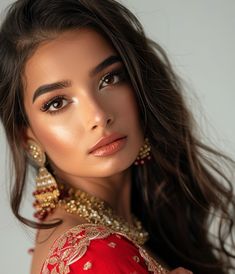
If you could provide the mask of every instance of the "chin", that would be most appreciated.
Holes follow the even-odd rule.
[[[120,161],[119,163],[107,163],[102,165],[101,169],[97,170],[97,176],[95,177],[109,177],[120,173],[126,171],[131,167],[134,162],[134,160],[127,161],[127,159],[124,163],[124,161]],[[93,173],[94,175],[94,172]]]

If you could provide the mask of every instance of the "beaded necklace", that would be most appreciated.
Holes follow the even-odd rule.
[[[64,208],[67,213],[79,215],[80,217],[85,218],[88,223],[99,224],[106,226],[118,232],[125,234],[132,240],[138,244],[143,245],[147,241],[149,236],[148,232],[144,230],[140,221],[132,214],[133,224],[129,224],[125,219],[117,215],[108,203],[79,189],[70,188],[67,190],[64,189],[64,186],[60,186],[60,192],[64,192],[63,198],[58,201],[58,206]]]

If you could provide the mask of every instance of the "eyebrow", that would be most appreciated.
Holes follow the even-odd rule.
[[[72,86],[72,82],[68,80],[63,80],[65,81],[60,81],[53,83],[43,85],[37,88],[34,93],[32,101],[34,103],[36,99],[40,96],[44,94],[58,89],[62,89],[67,88]],[[107,67],[113,64],[118,62],[122,62],[122,60],[120,56],[114,55],[112,55],[110,56],[104,60],[89,72],[89,76],[92,77],[93,77],[101,71]]]

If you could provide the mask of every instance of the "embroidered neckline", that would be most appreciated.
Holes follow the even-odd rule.
[[[115,210],[110,206],[110,204],[98,197],[84,191],[78,188],[69,187],[58,183],[60,190],[64,197],[59,200],[57,206],[61,207],[68,213],[77,215],[85,219],[89,223],[98,225],[102,225],[108,227],[113,230],[119,232],[124,233],[130,238],[138,244],[143,245],[147,241],[149,237],[149,233],[145,230],[140,220],[132,213],[132,224],[131,224],[121,216],[119,216]]]
[[[150,256],[144,248],[131,240],[125,233],[117,232],[105,226],[101,225],[87,223],[75,226],[65,232],[55,240],[44,263],[42,268],[41,273],[46,274],[52,273],[55,274],[66,274],[70,272],[70,265],[82,258],[82,257],[86,252],[89,245],[92,240],[105,238],[112,234],[120,235],[127,239],[136,246],[141,256],[144,260],[149,271],[155,274],[166,274],[170,272],[165,269]],[[54,270],[49,270],[47,266],[51,266]]]

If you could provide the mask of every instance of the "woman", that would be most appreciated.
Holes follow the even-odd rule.
[[[118,2],[109,0],[90,1],[86,0],[19,0],[12,5],[2,26],[0,36],[1,83],[0,88],[0,112],[14,160],[15,182],[11,196],[12,211],[20,221],[38,229],[32,263],[31,273],[79,273],[85,271],[92,273],[184,273],[210,273],[226,273],[230,269],[235,269],[231,260],[235,256],[225,247],[226,240],[234,229],[233,219],[235,206],[232,185],[221,169],[204,153],[210,153],[234,164],[232,160],[201,143],[193,131],[193,120],[181,94],[181,85],[162,49],[146,36],[141,25],[134,15]],[[21,216],[19,209],[24,191],[29,163],[35,166],[37,173],[34,205],[39,222],[30,221]],[[209,236],[209,219],[215,217],[214,212],[221,215],[218,236],[219,242],[215,244]]]

